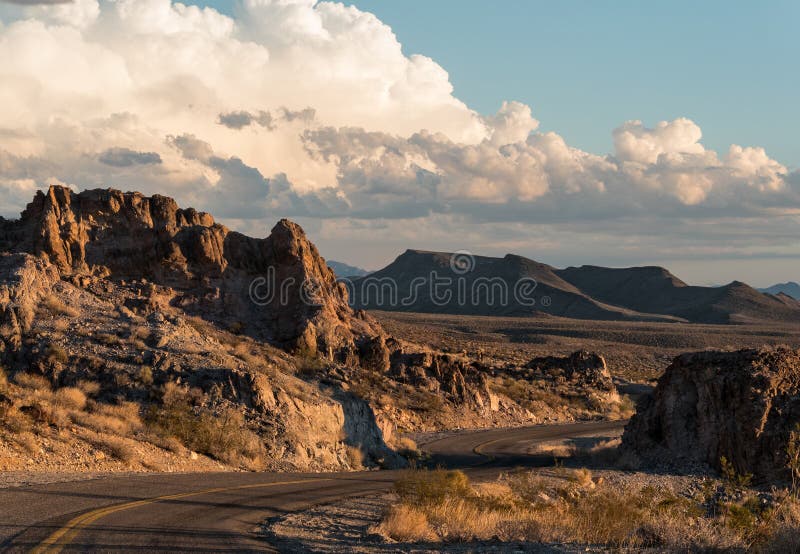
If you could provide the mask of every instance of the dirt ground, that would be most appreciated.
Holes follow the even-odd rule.
[[[581,348],[597,352],[604,356],[613,375],[633,382],[644,382],[658,377],[674,357],[685,352],[713,349],[733,350],[770,345],[787,345],[800,348],[800,324],[726,325],[600,321],[585,321],[545,316],[532,318],[462,316],[370,311],[390,334],[439,349],[506,359],[510,362],[521,363],[537,356],[569,354]]]

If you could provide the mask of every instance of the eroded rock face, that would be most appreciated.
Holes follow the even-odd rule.
[[[774,480],[786,477],[786,448],[790,433],[800,421],[800,351],[788,349],[772,350],[743,350],[736,352],[704,352],[685,354],[675,359],[660,379],[652,397],[645,400],[626,428],[622,447],[648,461],[686,460],[703,463],[719,469],[721,457],[727,458],[739,473],[751,473],[759,480]]]
[[[51,287],[59,280],[59,274],[55,267],[42,260],[27,254],[0,254],[0,359],[6,354],[18,349],[21,343],[23,333],[31,323],[38,304],[49,295]]]
[[[541,377],[559,378],[574,384],[596,388],[603,391],[616,391],[615,387],[604,358],[597,353],[580,350],[567,357],[560,357],[550,356],[531,359],[525,366],[530,378]]]
[[[0,246],[18,252],[28,252],[50,262],[66,277],[79,281],[89,276],[110,277],[122,280],[147,279],[172,290],[174,294],[165,301],[186,311],[239,329],[259,338],[329,357],[348,347],[352,350],[357,337],[378,335],[381,331],[368,316],[355,317],[347,302],[347,294],[299,226],[285,219],[278,222],[266,239],[257,239],[234,232],[215,222],[209,214],[180,208],[172,198],[108,190],[92,190],[75,193],[68,188],[55,186],[46,193],[39,192],[18,221],[2,223]]]

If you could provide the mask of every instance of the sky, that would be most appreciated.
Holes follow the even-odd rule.
[[[800,11],[797,2],[512,1],[499,3],[473,1],[365,0],[345,4],[307,0],[215,0],[193,7],[162,0],[81,0],[52,4],[0,2],[0,216],[15,217],[37,189],[56,183],[82,188],[110,187],[175,196],[181,204],[209,211],[231,228],[262,237],[281,216],[299,221],[326,257],[369,268],[382,267],[407,248],[466,250],[485,255],[521,254],[554,265],[663,265],[691,283],[716,284],[738,279],[760,286],[800,278],[800,163],[797,46],[793,33]]]

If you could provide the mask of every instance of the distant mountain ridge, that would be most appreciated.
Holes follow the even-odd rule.
[[[356,308],[435,313],[524,316],[544,315],[593,320],[628,320],[727,324],[757,321],[800,321],[800,302],[785,295],[764,294],[744,283],[735,282],[719,287],[690,286],[662,267],[609,268],[594,266],[571,267],[560,269],[517,255],[509,254],[503,257],[468,256],[463,261],[467,266],[452,265],[460,254],[414,250],[407,250],[388,266],[366,277],[354,280],[350,295]],[[524,280],[535,281],[535,287],[528,297],[521,297],[514,288]],[[430,281],[433,274],[437,280],[449,278],[452,282],[449,297],[445,286],[435,291]],[[501,298],[504,289],[507,298]]]
[[[361,277],[370,274],[371,272],[365,269],[347,264],[347,263],[330,260],[326,263],[334,272],[338,278],[355,277]]]
[[[800,300],[800,285],[796,282],[787,282],[773,285],[769,287],[758,289],[761,292],[776,295],[783,294],[791,297],[797,300]]]

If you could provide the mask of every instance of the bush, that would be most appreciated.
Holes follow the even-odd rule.
[[[60,316],[75,317],[80,314],[76,309],[68,306],[55,295],[50,295],[42,301],[42,306],[46,308],[53,316]]]
[[[363,469],[364,455],[360,447],[352,445],[345,445],[345,450],[348,466],[349,464],[350,469],[357,470]]]
[[[260,469],[264,467],[265,449],[257,435],[245,427],[244,415],[233,409],[223,408],[215,413],[203,408],[193,408],[189,401],[190,392],[186,389],[170,383],[165,388],[161,406],[151,406],[146,416],[146,422],[151,432],[162,437],[176,437],[186,447],[232,465],[245,467],[249,469]]]
[[[19,372],[14,377],[15,383],[19,386],[30,391],[39,392],[44,392],[49,393],[51,390],[51,384],[49,380],[42,376],[24,372]]]
[[[69,358],[68,354],[64,348],[56,344],[49,344],[45,352],[45,355],[48,362],[53,363],[59,363],[63,364],[67,362]]]
[[[78,410],[85,410],[87,403],[87,398],[83,391],[74,387],[66,387],[56,390],[54,399],[56,403],[67,408]]]
[[[397,453],[409,459],[418,459],[423,456],[414,440],[407,437],[399,437],[395,438],[393,446]]]
[[[418,509],[404,504],[391,506],[385,515],[381,523],[370,528],[370,532],[387,536],[395,540],[404,542],[413,541],[434,541],[438,539],[429,522],[426,515]]]
[[[413,505],[441,503],[446,497],[464,497],[472,495],[468,477],[461,470],[450,470],[438,469],[432,470],[422,469],[420,470],[408,470],[394,485],[394,490],[402,501]]]
[[[134,461],[138,457],[134,442],[124,438],[104,436],[101,435],[88,440],[97,448],[107,451],[116,458],[128,464]]]

